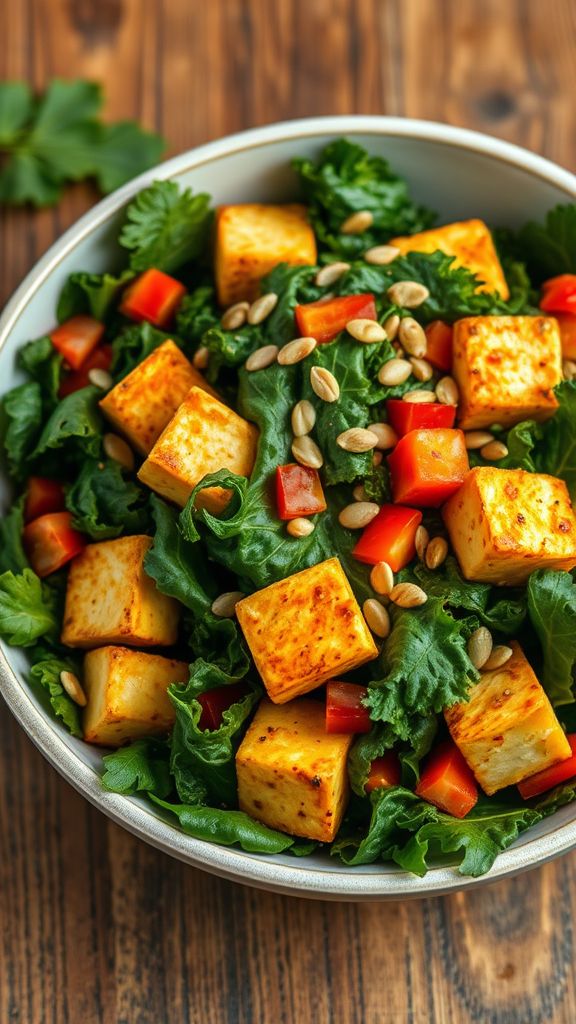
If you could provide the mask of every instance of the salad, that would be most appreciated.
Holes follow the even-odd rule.
[[[192,836],[258,853],[306,855],[321,846],[349,866],[389,860],[421,876],[438,856],[450,856],[465,874],[481,875],[519,834],[576,797],[575,628],[576,494],[576,205],[557,206],[542,224],[492,232],[479,218],[437,226],[435,213],[417,204],[386,162],[344,138],[329,144],[316,161],[297,159],[294,203],[212,206],[209,197],[161,180],[139,193],[127,208],[116,260],[105,273],[73,272],[61,292],[55,325],[16,354],[23,381],[2,397],[2,446],[13,499],[0,524],[0,637],[30,653],[29,685],[71,734],[102,748],[102,786],[119,793],[140,795]]]

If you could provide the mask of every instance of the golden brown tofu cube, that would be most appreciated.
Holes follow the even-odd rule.
[[[156,349],[104,397],[99,404],[102,411],[115,428],[120,431],[140,454],[147,455],[193,386],[197,386],[215,396],[215,392],[205,380],[201,373],[193,367],[172,340],[167,340]]]
[[[468,702],[455,705],[444,712],[451,735],[484,791],[491,795],[571,756],[571,748],[547,696],[518,644],[514,641],[510,644],[514,654],[501,668],[484,672],[480,681],[471,687]]]
[[[557,321],[552,317],[489,316],[466,318],[455,322],[453,334],[453,374],[460,390],[459,425],[462,429],[475,429],[497,424],[508,427],[525,419],[545,420],[555,412],[559,404],[553,390],[562,378],[562,356],[560,335]]]
[[[464,267],[477,276],[481,282],[476,291],[498,292],[503,299],[509,299],[509,290],[494,244],[491,233],[485,223],[477,218],[462,222],[457,222],[409,236],[392,239],[390,243],[400,249],[402,253],[417,252],[432,253],[439,250],[447,255],[455,257],[454,267]]]
[[[281,704],[310,691],[327,680],[343,674],[375,658],[378,652],[347,578],[337,558],[332,558],[295,574],[245,598],[236,605],[236,614],[271,701]]]
[[[348,798],[347,756],[353,737],[348,735],[327,734],[325,730],[325,709],[323,703],[304,699],[280,707],[263,699],[236,755],[239,805],[241,810],[272,828],[295,835],[327,842],[334,838],[340,826]]]
[[[156,443],[138,473],[139,479],[153,490],[180,506],[184,506],[197,483],[207,474],[226,468],[239,475],[250,477],[257,453],[258,429],[201,388],[193,387]],[[222,512],[229,500],[230,491],[216,486],[201,492],[196,504],[214,513]]]
[[[87,653],[84,660],[84,685],[87,697],[83,718],[84,739],[88,742],[104,746],[117,747],[138,737],[166,734],[173,726],[175,714],[166,689],[173,683],[184,683],[188,680],[189,669],[186,663],[151,654],[116,646],[108,646]]]
[[[176,642],[178,631],[179,603],[159,592],[153,580],[144,572],[144,558],[152,542],[148,536],[129,536],[113,540],[90,544],[72,561],[68,577],[62,637],[62,642],[70,647],[87,648],[114,642],[145,646],[170,645]]]
[[[316,245],[314,233],[308,222],[306,206],[299,204],[275,205],[252,204],[222,206],[217,210],[216,231],[215,272],[219,303],[225,306],[240,300],[253,300],[260,294],[260,279],[280,263],[312,265],[316,264]]]
[[[472,469],[459,489],[443,507],[443,518],[463,574],[468,580],[515,585],[523,583],[535,569],[572,569],[576,564],[576,519],[565,482],[549,475],[486,467]]]

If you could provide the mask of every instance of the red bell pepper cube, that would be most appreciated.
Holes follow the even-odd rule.
[[[365,786],[366,794],[377,788],[388,788],[394,786],[399,785],[401,780],[401,768],[398,756],[394,751],[388,751],[383,756],[376,759],[372,762]]]
[[[426,762],[415,791],[418,796],[454,817],[464,818],[475,805],[478,799],[478,788],[474,776],[459,749],[450,739],[439,744],[431,753]]]
[[[202,707],[202,713],[199,720],[199,728],[203,730],[217,730],[222,723],[224,711],[241,700],[250,692],[250,688],[244,683],[238,683],[216,688],[202,693],[196,698]]]
[[[453,327],[440,320],[434,320],[425,329],[427,341],[426,359],[435,367],[445,372],[451,371],[453,362]]]
[[[394,501],[403,504],[408,503],[423,507],[438,507],[459,489],[469,471],[468,456],[463,431],[438,428],[412,431],[401,439],[388,459]]]
[[[543,311],[551,313],[576,313],[576,274],[566,273],[545,281],[542,287],[542,295],[539,306]]]
[[[124,291],[120,307],[120,312],[131,319],[138,321],[147,321],[159,328],[166,327],[171,321],[177,308],[186,292],[186,288],[181,282],[157,269],[153,268],[146,271],[133,281]]]
[[[382,506],[379,513],[364,530],[352,552],[353,556],[362,563],[374,565],[381,561],[386,561],[395,573],[405,567],[415,556],[415,537],[417,529],[422,520],[422,513],[416,509],[387,504]]]
[[[50,333],[50,338],[54,346],[73,370],[79,370],[84,364],[102,339],[105,329],[104,324],[90,316],[79,315],[71,318]]]
[[[325,511],[327,506],[319,475],[315,469],[295,464],[289,464],[277,467],[276,476],[276,494],[279,517],[283,520],[288,520],[303,516],[313,515]]]
[[[28,479],[24,511],[24,518],[26,523],[52,512],[58,512],[65,509],[64,487],[60,482],[46,478],[33,476]]]
[[[456,417],[456,407],[439,403],[417,403],[404,401],[400,399],[388,399],[386,403],[387,417],[391,425],[399,436],[403,436],[413,430],[418,429],[443,428],[453,428]]]
[[[326,733],[351,734],[368,733],[372,725],[368,709],[361,703],[367,692],[366,687],[354,684],[337,681],[327,683],[326,690]]]
[[[555,316],[558,322],[561,336],[562,353],[564,358],[572,360],[576,359],[576,314],[562,313],[556,313]]]
[[[32,567],[38,576],[45,577],[58,570],[82,550],[86,544],[85,537],[71,526],[72,517],[69,512],[63,511],[43,515],[29,523],[24,529],[23,534],[24,546]]]
[[[92,369],[101,369],[109,371],[112,363],[113,353],[111,345],[103,344],[98,347],[86,361],[80,370],[64,374],[59,385],[58,395],[61,399],[89,385],[89,374]]]
[[[576,776],[576,734],[569,734],[567,738],[571,748],[572,755],[562,762],[540,771],[519,783],[517,787],[522,798],[526,800],[539,795],[556,786]]]
[[[347,323],[354,319],[364,319],[377,320],[377,313],[375,301],[373,294],[361,294],[321,300],[303,305],[296,306],[295,313],[297,328],[300,335],[315,338],[318,344],[326,343],[332,340],[345,328]]]

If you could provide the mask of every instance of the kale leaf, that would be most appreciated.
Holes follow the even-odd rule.
[[[543,660],[542,672],[539,677],[553,704],[558,705],[574,702],[573,681],[573,672],[576,661],[576,586],[569,572],[546,570],[537,570],[529,576],[527,592],[530,620],[540,642]]]
[[[150,518],[148,507],[148,493],[131,480],[127,480],[120,465],[116,461],[87,459],[83,464],[74,483],[66,489],[66,506],[73,515],[73,526],[94,540],[103,540],[117,537],[121,534],[145,534],[149,532]]]

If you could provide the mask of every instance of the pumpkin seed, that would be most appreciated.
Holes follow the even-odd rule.
[[[401,251],[397,247],[390,245],[379,245],[368,249],[363,253],[363,258],[367,263],[378,266],[391,264],[399,255]]]
[[[329,286],[334,283],[346,272],[350,269],[350,264],[345,262],[334,262],[321,268],[317,273],[315,279],[315,284],[320,287]]]
[[[407,308],[415,308],[419,306],[428,299],[430,292],[425,286],[418,282],[412,281],[400,281],[393,284],[387,291],[387,295],[390,301],[395,305]]]
[[[430,540],[428,531],[425,526],[419,525],[416,531],[415,538],[415,546],[417,555],[420,561],[424,561],[426,549]]]
[[[390,618],[388,611],[377,599],[370,598],[364,601],[362,608],[365,620],[372,633],[381,638],[385,638],[389,635],[391,627]]]
[[[60,673],[60,682],[65,691],[78,706],[85,707],[87,704],[87,700],[86,695],[79,680],[75,674],[69,671],[65,670]]]
[[[384,341],[387,337],[385,329],[377,321],[359,318],[349,321],[346,325],[347,332],[356,340],[363,343],[375,343]]]
[[[363,453],[371,450],[376,447],[378,440],[378,436],[369,429],[359,428],[351,428],[337,435],[336,442],[343,450],[354,453]]]
[[[221,318],[221,325],[224,330],[234,330],[239,328],[245,324],[250,307],[250,304],[246,301],[242,301],[234,304],[227,308]]]
[[[319,469],[323,464],[323,457],[320,449],[310,436],[304,435],[305,436],[296,437],[291,446],[292,453],[297,462],[302,465],[312,468]]]
[[[378,439],[376,448],[386,450],[394,448],[398,441],[398,436],[392,427],[387,423],[371,423],[368,428]]]
[[[313,390],[318,397],[322,400],[331,403],[337,401],[340,395],[340,390],[339,385],[335,377],[327,368],[319,366],[313,366],[310,371],[310,383]]]
[[[426,548],[425,555],[425,563],[428,569],[433,570],[437,569],[446,559],[448,552],[448,544],[444,537],[436,536],[430,540]]]
[[[398,339],[406,352],[410,355],[419,358],[426,356],[427,346],[427,338],[424,330],[418,322],[411,317],[406,317],[400,320],[398,331]]]
[[[481,669],[487,662],[491,654],[493,646],[493,639],[489,630],[485,627],[481,626],[474,631],[469,638],[467,645],[467,652],[470,660],[476,669]]]
[[[270,344],[256,349],[247,359],[245,363],[246,370],[250,372],[255,372],[266,368],[276,361],[279,349],[276,345]]]
[[[293,340],[284,345],[278,352],[277,360],[280,365],[293,365],[303,360],[315,349],[317,342],[313,337],[302,337]]]
[[[111,433],[106,433],[103,437],[103,448],[106,455],[111,459],[130,471],[134,469],[135,463],[134,454],[129,446],[122,438],[115,434]]]
[[[480,450],[480,455],[488,461],[498,461],[508,455],[508,449],[505,444],[497,440],[492,440],[492,441],[482,446]]]
[[[245,596],[243,592],[237,591],[235,592],[227,592],[223,593],[216,598],[212,604],[211,609],[214,615],[221,618],[234,618],[236,606]]]
[[[367,210],[361,210],[350,215],[342,224],[340,228],[340,233],[347,234],[360,234],[366,231],[372,226],[374,218],[372,213]]]
[[[206,346],[200,346],[195,352],[192,360],[194,367],[200,370],[206,369],[208,365],[210,352]]]
[[[291,416],[291,424],[293,433],[295,437],[301,437],[307,435],[314,427],[316,419],[316,413],[314,408],[310,402],[306,399],[301,399],[293,408]]]
[[[381,595],[388,596],[393,588],[394,584],[394,574],[389,564],[384,561],[380,561],[373,566],[370,575],[370,583],[375,592]]]
[[[278,294],[270,292],[263,295],[254,301],[249,308],[247,314],[248,324],[255,325],[262,323],[270,314],[274,309],[278,301]]]
[[[346,528],[354,530],[363,528],[369,524],[378,514],[380,510],[379,506],[373,502],[368,501],[364,502],[356,502],[344,507],[339,514],[339,523]]]
[[[411,608],[423,605],[427,600],[427,595],[420,587],[415,584],[409,583],[399,583],[394,586],[389,595],[392,602],[403,608]]]
[[[393,387],[402,384],[410,377],[412,370],[410,363],[406,360],[398,358],[392,358],[381,367],[378,373],[378,382],[384,386]]]
[[[472,430],[464,433],[465,445],[468,450],[474,450],[479,449],[490,443],[494,440],[494,435],[488,431]]]
[[[506,664],[511,657],[513,652],[511,648],[505,645],[498,645],[493,647],[490,655],[483,666],[483,671],[491,671],[499,668]]]
[[[314,523],[310,519],[303,517],[298,517],[288,522],[286,528],[288,533],[293,537],[302,538],[310,535],[314,531],[315,527]]]
[[[455,380],[449,376],[445,376],[439,380],[436,386],[436,397],[438,402],[445,405],[450,405],[457,406],[459,399],[459,390]]]

